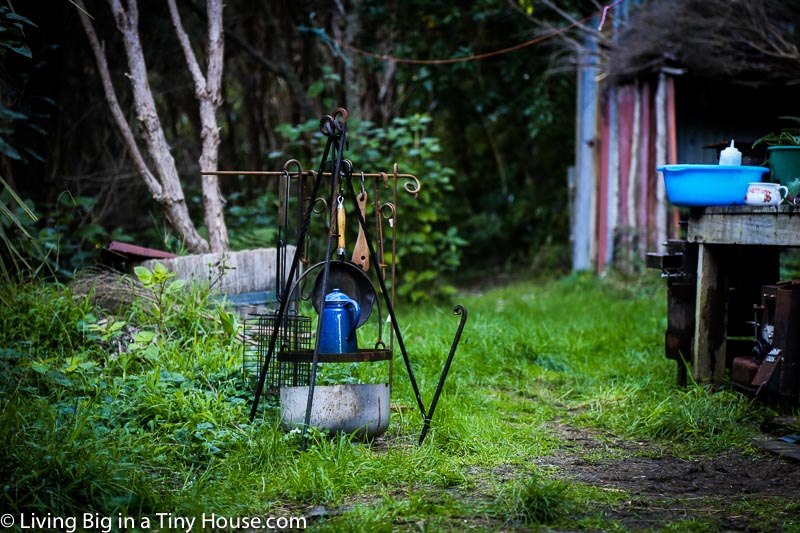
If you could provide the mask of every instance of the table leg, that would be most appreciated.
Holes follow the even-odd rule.
[[[719,246],[700,244],[698,253],[695,328],[693,352],[693,378],[698,383],[711,383],[715,385],[721,384],[725,376],[727,316],[727,281],[722,264],[724,251]]]

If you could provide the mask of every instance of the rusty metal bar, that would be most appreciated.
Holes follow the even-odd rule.
[[[234,175],[274,176],[278,177],[284,175],[285,171],[229,171],[201,171],[199,175],[215,175],[219,176]],[[411,174],[403,174],[395,172],[389,173],[363,173],[365,178],[385,178],[390,177],[394,179],[406,178],[411,179],[419,183],[419,179],[415,176]],[[289,172],[290,175],[295,178],[299,175],[316,177],[319,172],[312,170],[305,170],[301,172]],[[322,172],[322,177],[329,177],[333,174],[329,172]],[[407,187],[408,192],[413,193],[416,191]]]

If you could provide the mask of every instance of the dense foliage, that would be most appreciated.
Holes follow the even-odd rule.
[[[573,154],[574,78],[570,73],[556,74],[551,56],[555,50],[553,40],[538,45],[484,59],[447,64],[397,64],[396,77],[399,109],[427,109],[433,118],[432,134],[441,139],[443,158],[458,176],[453,196],[443,206],[450,211],[461,233],[470,243],[464,254],[469,264],[502,265],[514,260],[535,257],[541,246],[566,243],[568,233],[566,171]],[[536,16],[557,26],[565,23],[560,17],[541,6],[486,0],[456,7],[450,2],[404,1],[402,10],[381,1],[369,1],[364,4],[366,27],[391,28],[389,46],[382,45],[386,32],[364,31],[358,39],[364,49],[381,50],[396,57],[429,60],[461,58],[499,50],[530,40],[540,29],[522,7],[527,5]],[[373,69],[387,69],[388,65],[367,58]],[[349,55],[355,60],[362,59],[355,54]]]
[[[422,236],[430,225],[431,235],[423,246],[441,253],[445,237],[457,249],[462,238],[470,245],[429,259],[429,266],[440,276],[458,265],[481,268],[535,257],[544,246],[563,265],[567,237],[566,170],[572,150],[573,76],[551,73],[551,42],[484,59],[446,65],[397,63],[368,56],[356,49],[402,58],[447,59],[501,49],[528,40],[540,31],[539,20],[558,26],[564,24],[562,16],[530,2],[480,1],[456,10],[449,2],[260,3],[236,1],[226,3],[225,101],[221,113],[220,167],[229,170],[278,170],[284,160],[269,155],[289,152],[284,132],[315,121],[338,106],[347,107],[354,122],[353,137],[374,138],[380,130],[391,136],[398,123],[418,116],[431,117],[422,137],[436,143],[437,151],[428,151],[426,164],[449,170],[448,184],[430,198],[438,220],[420,220],[412,232]],[[142,187],[115,132],[73,3],[34,0],[15,7],[37,26],[25,30],[33,60],[8,62],[24,82],[15,86],[42,136],[20,135],[20,144],[43,159],[7,165],[4,176],[23,197],[33,199],[41,217],[36,229],[41,231],[64,205],[60,195],[93,200],[73,202],[74,218],[92,227],[96,239],[78,239],[73,261],[70,244],[62,247],[65,272],[96,251],[96,242],[126,234],[141,244],[181,252],[181,246]],[[200,221],[201,198],[196,166],[200,125],[193,109],[192,85],[179,53],[173,32],[164,2],[140,0],[140,19],[150,80],[195,221]],[[274,215],[274,181],[223,179],[222,187],[229,200],[232,242],[248,246],[274,244]],[[443,178],[423,165],[413,143],[398,150],[398,144],[411,138],[401,134],[379,159],[354,152],[351,157],[365,170],[381,171],[387,162],[415,171],[428,187],[439,186]],[[113,79],[120,89],[122,109],[131,109],[130,95],[125,92],[125,62],[119,36],[104,4],[87,5],[103,34]],[[188,33],[203,35],[204,13],[189,2],[180,4]],[[307,137],[306,154],[314,154],[313,141]],[[415,275],[427,279],[430,274],[414,268]],[[316,164],[310,156],[302,161],[309,168]]]

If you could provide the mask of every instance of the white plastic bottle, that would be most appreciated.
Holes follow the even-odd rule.
[[[734,147],[734,140],[731,140],[730,146],[725,148],[721,151],[719,161],[719,165],[734,166],[740,166],[742,161],[742,153],[738,149]]]

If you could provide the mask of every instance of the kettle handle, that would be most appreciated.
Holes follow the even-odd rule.
[[[352,336],[356,329],[359,321],[360,315],[360,307],[358,303],[354,300],[350,299],[343,305],[352,307],[352,312],[353,316],[352,323],[352,327],[346,338],[349,340]]]

